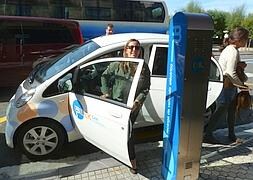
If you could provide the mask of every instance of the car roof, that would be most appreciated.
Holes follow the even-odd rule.
[[[126,42],[131,39],[135,39],[139,40],[141,44],[144,43],[152,42],[157,43],[168,43],[168,34],[150,33],[119,33],[121,34],[116,34],[105,36],[100,36],[96,38],[92,39],[95,42],[101,47],[104,47],[109,45],[114,44],[125,42]]]

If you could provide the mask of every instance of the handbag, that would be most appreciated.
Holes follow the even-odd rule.
[[[236,96],[236,113],[239,113],[240,109],[243,109],[241,108],[245,109],[252,108],[252,101],[251,96],[249,92],[250,91],[240,91]]]
[[[241,90],[236,96],[236,113],[238,113],[243,107],[243,109],[252,108],[252,103],[251,96],[248,90]],[[237,65],[236,72],[238,76],[241,81],[241,82],[245,83],[248,79],[248,78],[244,71],[247,64],[244,62],[238,62]]]

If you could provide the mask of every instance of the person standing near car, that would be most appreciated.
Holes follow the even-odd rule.
[[[111,63],[101,76],[101,90],[103,94],[101,97],[106,98],[111,98],[116,100],[120,100],[124,101],[125,97],[124,96],[124,92],[126,88],[124,88],[125,84],[123,83],[122,78],[125,77],[129,79],[129,75],[131,76],[135,74],[135,69],[134,65],[129,62],[121,62],[117,64]],[[135,150],[134,146],[135,142],[133,135],[133,125],[137,118],[139,112],[149,91],[150,87],[150,71],[147,64],[144,62],[141,74],[138,83],[133,106],[131,110],[130,119],[131,120],[129,134],[128,146],[129,156],[132,166],[133,167],[129,169],[131,173],[136,174],[137,172],[137,168]],[[141,58],[141,49],[140,42],[135,39],[130,39],[124,47],[123,54],[124,57],[133,58]],[[115,77],[111,86],[112,87],[108,87],[109,81],[111,76]]]
[[[113,33],[113,28],[114,28],[113,24],[109,23],[107,26],[106,30],[104,31],[106,31],[106,35],[112,35]]]
[[[243,89],[247,89],[247,88],[239,77],[236,70],[238,65],[240,61],[240,54],[237,48],[244,47],[248,40],[249,32],[248,30],[242,27],[237,27],[231,32],[229,36],[228,43],[229,43],[221,53],[219,59],[219,63],[222,69],[224,78],[223,87],[222,91],[216,102],[217,107],[215,111],[212,115],[208,124],[207,125],[205,134],[204,138],[204,142],[215,143],[219,142],[212,134],[217,124],[220,117],[225,115],[227,121],[228,127],[228,136],[231,142],[236,142],[237,140],[234,130],[235,120],[236,100],[237,88]]]

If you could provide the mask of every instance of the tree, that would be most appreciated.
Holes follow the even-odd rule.
[[[238,26],[242,26],[242,22],[244,21],[245,15],[245,6],[243,5],[241,6],[240,6],[236,8],[228,15],[226,19],[227,19],[226,22],[228,29],[229,30],[231,30]]]
[[[196,13],[203,13],[204,11],[204,10],[201,6],[199,2],[197,1],[192,0],[192,1],[189,2],[185,8],[183,8],[183,11],[187,12]]]
[[[253,14],[249,14],[244,20],[243,19],[242,26],[248,29],[250,34],[250,38],[253,39]]]
[[[205,12],[208,14],[212,17],[214,25],[214,37],[218,37],[217,36],[221,39],[223,39],[223,35],[224,35],[223,31],[227,29],[230,33],[235,27],[242,26],[246,28],[250,31],[250,38],[252,38],[253,40],[253,14],[250,14],[246,16],[245,5],[241,5],[232,10],[232,12],[227,12],[216,10],[209,10]],[[182,9],[182,11],[196,13],[205,13],[204,9],[203,9],[198,1],[191,0],[188,4],[187,4],[185,8]]]
[[[223,31],[226,30],[227,26],[226,28],[226,18],[228,15],[228,13],[223,11],[213,10],[208,10],[207,13],[208,14],[212,17],[214,25],[214,34],[215,38],[217,36],[220,38],[218,39],[223,39],[223,33],[224,35]]]

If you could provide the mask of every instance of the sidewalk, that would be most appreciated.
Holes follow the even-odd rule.
[[[67,167],[60,168],[54,171],[47,171],[47,173],[43,172],[35,174],[21,176],[9,177],[9,179],[22,179],[27,180],[40,179],[51,180],[55,179],[70,180],[112,180],[114,179],[127,180],[131,179],[136,180],[148,180],[146,179],[158,180],[162,179],[161,173],[162,157],[162,141],[157,142],[141,144],[136,145],[137,163],[139,169],[137,175],[130,174],[129,168],[106,154],[102,153],[102,156],[98,155],[97,158],[92,161],[83,161],[83,163]],[[238,137],[244,139],[243,144],[228,144],[227,136],[227,129],[220,129],[215,132],[215,136],[220,138],[218,139],[222,141],[222,145],[215,145],[203,143],[202,146],[202,152],[200,164],[200,180],[209,179],[225,179],[248,180],[253,180],[253,123],[241,125],[236,126],[236,133]],[[8,180],[8,177],[1,177]]]

